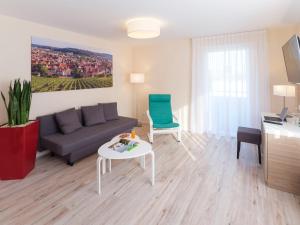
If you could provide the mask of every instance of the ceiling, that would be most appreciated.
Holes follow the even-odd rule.
[[[254,30],[273,26],[300,23],[300,0],[25,0],[1,0],[0,5],[0,14],[11,16],[31,21],[77,32],[104,38],[117,39],[127,39],[125,28],[125,24],[128,19],[136,17],[151,17],[159,19],[164,23],[161,32],[161,39],[172,38],[179,38],[196,37],[216,34],[234,32]]]

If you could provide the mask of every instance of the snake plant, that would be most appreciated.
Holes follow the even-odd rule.
[[[8,125],[11,126],[19,125],[27,123],[29,120],[29,115],[31,103],[32,94],[31,89],[31,85],[30,81],[28,81],[24,80],[22,85],[20,79],[14,80],[13,84],[13,86],[11,82],[9,89],[8,95],[9,99],[8,104],[5,97],[3,93],[1,91],[1,95],[7,112],[8,120]]]

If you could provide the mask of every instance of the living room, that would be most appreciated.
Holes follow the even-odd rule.
[[[300,145],[300,87],[300,4],[297,0],[199,1],[120,1],[34,1],[7,0],[0,2],[0,23],[2,32],[0,38],[0,90],[3,94],[0,100],[0,203],[0,224],[209,224],[300,224],[300,154],[297,150]],[[28,114],[21,123],[22,109],[18,109],[13,117],[13,97],[8,93],[16,93],[13,87],[18,87],[18,79],[25,96],[28,90]],[[20,93],[18,106],[22,107]]]

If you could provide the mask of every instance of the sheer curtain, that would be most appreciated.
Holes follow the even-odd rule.
[[[210,133],[222,136],[235,136],[238,126],[260,127],[260,112],[269,110],[269,94],[268,71],[266,45],[266,35],[265,31],[256,31],[243,33],[223,35],[193,39],[192,44],[193,53],[192,60],[192,82],[191,115],[191,128],[192,132],[204,133]]]

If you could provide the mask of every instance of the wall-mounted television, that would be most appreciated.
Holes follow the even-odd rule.
[[[294,83],[300,83],[300,40],[299,36],[295,35],[294,34],[282,48],[288,79],[289,82]]]

